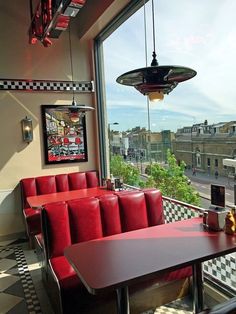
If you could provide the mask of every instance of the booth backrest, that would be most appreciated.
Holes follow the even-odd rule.
[[[152,189],[148,190],[111,194],[104,195],[98,198],[93,197],[89,198],[78,199],[70,201],[45,205],[42,211],[43,223],[43,232],[46,237],[47,249],[49,258],[57,257],[63,255],[64,248],[72,244],[99,238],[123,232],[134,230],[164,223],[162,200],[162,196],[159,190]]]
[[[31,178],[25,178],[20,181],[22,194],[22,200],[23,208],[29,207],[29,204],[27,202],[27,197],[31,196],[61,192],[72,190],[95,187],[99,185],[99,183],[97,171],[87,171],[85,172],[77,172],[65,174],[42,176]]]

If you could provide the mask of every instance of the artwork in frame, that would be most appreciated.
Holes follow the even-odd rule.
[[[45,105],[41,105],[42,120],[44,143],[45,164],[50,164],[67,163],[76,162],[84,162],[88,160],[87,150],[86,127],[85,115],[81,115],[81,113],[71,111],[70,106]]]

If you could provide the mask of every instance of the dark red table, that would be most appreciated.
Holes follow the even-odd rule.
[[[41,207],[46,204],[51,203],[62,201],[66,201],[76,199],[78,198],[93,197],[99,196],[110,193],[114,193],[114,191],[107,190],[105,187],[93,187],[95,188],[90,188],[75,190],[70,191],[53,193],[49,194],[40,195],[27,197],[27,201],[32,208],[37,208]]]
[[[69,261],[88,290],[92,294],[96,294],[102,291],[114,289],[117,291],[117,313],[122,314],[129,312],[128,286],[141,280],[155,278],[156,275],[190,265],[193,267],[194,303],[194,311],[197,313],[203,309],[203,289],[202,270],[201,263],[207,260],[236,251],[236,236],[227,235],[223,232],[208,232],[203,229],[201,218],[193,218],[191,219],[133,231],[73,245],[66,248],[64,254]]]

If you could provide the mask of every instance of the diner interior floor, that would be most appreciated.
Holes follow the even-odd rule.
[[[28,242],[21,238],[20,240],[0,242],[0,314],[8,313],[9,314],[55,314],[52,309],[41,280],[41,272],[39,263],[35,251],[29,249]],[[145,312],[145,314],[185,314],[192,313],[192,307],[189,298],[184,298],[186,299],[176,301],[152,310]],[[111,313],[103,313],[107,314]]]

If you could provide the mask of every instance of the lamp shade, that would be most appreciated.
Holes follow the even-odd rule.
[[[190,68],[179,66],[166,66],[168,65],[160,66],[152,66],[133,70],[125,73],[118,77],[116,81],[121,84],[135,87],[136,89],[144,95],[147,95],[153,92],[158,92],[164,94],[168,94],[181,82],[185,81],[194,77],[197,73],[196,71]]]
[[[155,19],[154,0],[152,0],[152,10],[153,42],[153,49],[151,66],[143,68],[136,69],[125,73],[119,76],[116,80],[116,82],[121,84],[135,87],[138,91],[144,95],[149,95],[149,98],[151,101],[163,99],[163,94],[169,94],[178,84],[178,83],[192,78],[198,73],[194,70],[183,66],[167,65],[159,66],[158,62],[156,58],[155,35]],[[146,20],[146,14],[145,5],[146,1],[144,1],[144,10],[145,32],[145,49],[147,52]],[[147,59],[146,62],[147,65]]]
[[[70,105],[61,105],[57,106],[57,110],[62,110],[60,111],[68,110],[72,113],[84,113],[88,111],[93,111],[94,109],[93,107],[82,104],[78,104],[73,100],[72,104]]]

